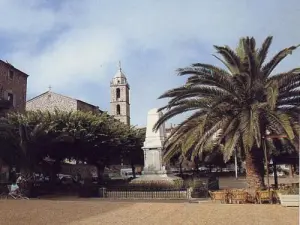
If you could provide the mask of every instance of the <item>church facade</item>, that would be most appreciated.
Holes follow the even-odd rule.
[[[55,109],[63,111],[82,111],[87,112],[102,113],[103,111],[99,109],[99,107],[89,103],[63,95],[53,92],[50,87],[49,90],[31,99],[26,102],[26,111],[38,111],[36,110],[44,111],[48,111],[53,112]],[[110,83],[110,115],[115,117],[115,118],[128,125],[130,125],[130,94],[129,96],[130,87],[126,77],[123,72],[119,62],[119,67],[115,75]]]
[[[87,103],[83,101],[66,96],[53,92],[49,89],[50,90],[46,92],[31,99],[26,102],[26,110],[29,111],[38,111],[36,110],[54,112],[55,109],[63,111],[77,111],[90,112],[88,111],[95,112],[103,112],[97,106]]]

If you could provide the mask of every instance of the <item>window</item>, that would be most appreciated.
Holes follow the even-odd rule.
[[[0,98],[3,98],[4,96],[3,86],[1,84],[0,86]]]
[[[14,71],[13,70],[9,70],[9,79],[13,79],[14,75]]]
[[[119,115],[120,115],[120,105],[117,105],[116,108],[116,114]]]
[[[8,95],[7,100],[11,103],[9,104],[13,106],[14,104],[14,97],[12,93],[8,93],[7,97]]]
[[[117,88],[116,91],[116,97],[117,99],[120,98],[120,88]]]

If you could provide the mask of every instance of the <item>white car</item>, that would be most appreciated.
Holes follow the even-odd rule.
[[[201,171],[208,171],[209,169],[207,167],[203,166],[198,168],[200,172]]]
[[[277,176],[281,177],[286,175],[282,172],[277,172]],[[273,177],[274,175],[274,174],[273,172],[272,174],[269,175]]]

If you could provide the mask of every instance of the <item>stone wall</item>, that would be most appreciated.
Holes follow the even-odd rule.
[[[77,100],[61,95],[51,92],[47,92],[30,100],[26,103],[26,110],[30,111],[34,111],[39,110],[44,111],[49,110],[47,111],[53,112],[56,108],[62,111],[77,111]]]
[[[82,101],[77,100],[77,110],[85,112],[99,112],[99,108],[95,106]]]
[[[13,97],[13,105],[12,109],[17,111],[21,111],[21,112],[25,110],[26,102],[27,83],[27,79],[28,75],[10,65],[10,64],[6,63],[1,60],[0,61],[0,97],[5,99],[9,99],[7,98],[11,93]]]

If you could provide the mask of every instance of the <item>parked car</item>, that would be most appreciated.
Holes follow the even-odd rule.
[[[210,169],[204,166],[202,166],[198,168],[199,170],[200,171],[204,171],[202,172],[207,171]]]
[[[133,176],[132,169],[130,168],[123,168],[125,169],[121,169],[120,172],[121,177],[126,179],[134,177]],[[139,177],[140,176],[139,173],[136,173],[136,177]]]
[[[285,175],[285,173],[283,172],[277,172],[277,176],[280,177],[286,176]],[[270,176],[274,176],[274,171],[271,175],[270,173]]]
[[[63,184],[72,184],[73,182],[73,177],[71,175],[61,174],[57,174],[59,181]]]

